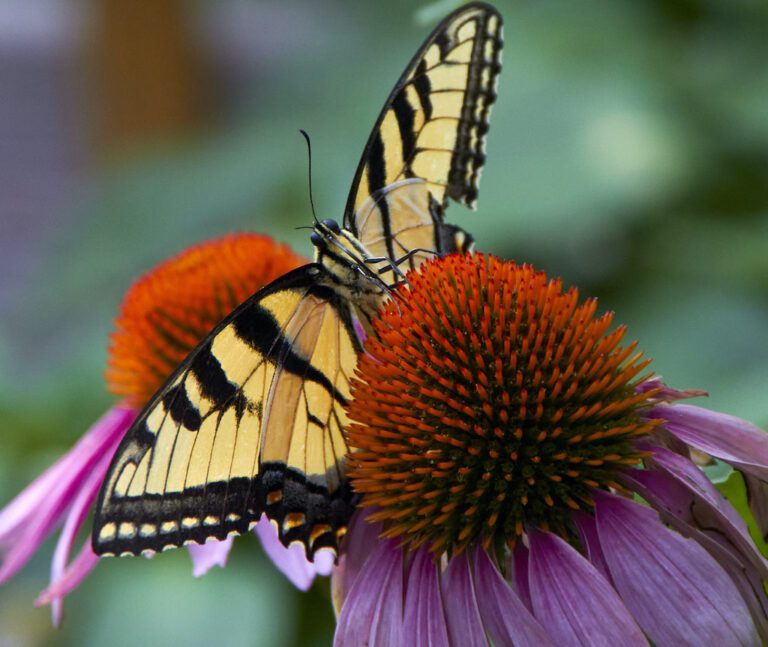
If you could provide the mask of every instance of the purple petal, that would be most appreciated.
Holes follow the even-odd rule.
[[[647,475],[653,472],[638,472],[635,477],[651,486],[648,494],[660,502],[666,512],[686,521],[697,529],[703,529],[720,542],[728,541],[741,556],[740,562],[749,562],[764,578],[768,579],[768,564],[762,556],[752,540],[745,522],[739,514],[698,467],[684,457],[662,448],[655,448],[652,463],[659,470],[673,479],[674,483],[661,487]],[[677,497],[678,501],[677,515],[672,508],[670,497]],[[683,489],[683,493],[674,493],[679,488]],[[683,535],[689,534],[683,529]]]
[[[395,553],[393,562],[381,587],[381,595],[372,622],[368,645],[386,647],[390,645],[398,645],[402,642],[401,637],[403,625],[403,566],[402,562],[403,550],[393,545],[390,549]]]
[[[403,565],[402,560],[403,552],[394,541],[388,540],[379,542],[376,548],[364,565],[345,599],[338,621],[333,641],[336,647],[383,646],[401,644],[401,633],[403,625]]]
[[[658,510],[663,521],[687,536],[695,540],[709,552],[730,577],[747,605],[763,641],[768,645],[768,601],[762,586],[760,574],[765,574],[765,560],[748,537],[744,537],[740,531],[702,498],[696,495],[694,490],[665,471],[632,470],[624,478],[631,488]]]
[[[700,645],[703,640],[712,645],[759,645],[759,640],[747,608],[731,580],[710,555],[696,542],[684,538],[663,525],[653,510],[623,498],[598,491],[594,494],[598,532],[601,545],[615,585],[626,604],[650,638],[659,646]]]
[[[487,643],[473,584],[471,575],[470,564],[465,553],[451,558],[441,580],[441,586],[448,629],[451,644],[472,647],[486,647]]]
[[[10,548],[6,551],[0,570],[0,583],[8,580],[23,566],[61,519],[90,477],[100,464],[109,462],[120,441],[136,416],[135,410],[116,405],[93,425],[71,450],[24,491],[0,514],[0,541]]]
[[[652,408],[647,417],[665,420],[664,427],[675,437],[698,450],[732,464],[762,480],[768,480],[768,433],[746,421],[733,416],[715,412],[691,405],[661,405]]]
[[[216,566],[223,568],[226,566],[228,556],[232,546],[233,541],[233,537],[231,536],[221,540],[210,539],[204,544],[190,544],[187,548],[193,564],[193,577],[200,577],[207,573],[210,569]]]
[[[732,560],[728,561],[722,560],[719,563],[731,578],[748,608],[761,640],[759,644],[768,645],[768,599],[764,587],[764,582],[754,570],[746,568]]]
[[[766,569],[766,563],[750,539],[743,536],[738,527],[731,524],[724,516],[689,489],[685,487],[671,475],[662,471],[639,470],[634,474],[625,476],[624,481],[660,514],[662,520],[673,527],[684,536],[693,538],[704,547],[720,562],[733,560],[738,564],[751,563],[751,567],[763,573]]]
[[[5,545],[13,534],[27,523],[28,519],[50,495],[53,490],[61,483],[62,478],[67,472],[72,462],[70,455],[66,454],[15,497],[7,506],[0,511],[0,545]]]
[[[415,551],[408,578],[405,599],[405,613],[403,623],[403,645],[427,645],[431,647],[449,647],[448,632],[441,598],[438,577],[438,571],[431,555],[426,549],[422,548]]]
[[[678,390],[667,386],[659,376],[645,381],[635,387],[635,392],[639,394],[648,392],[655,389],[658,390],[652,399],[662,401],[671,402],[682,399],[706,396],[709,394],[705,391],[696,389]]]
[[[93,469],[90,475],[83,481],[68,513],[54,553],[51,565],[51,585],[55,584],[64,574],[74,540],[88,514],[90,508],[98,493],[111,461],[111,453],[106,453]],[[61,623],[63,598],[58,597],[51,600],[53,625],[58,627]]]
[[[572,547],[554,534],[534,530],[529,533],[530,545],[529,577],[534,615],[549,633],[554,643],[558,645],[597,645],[612,646],[647,645],[645,638],[629,612],[605,578],[581,555]]]
[[[265,552],[275,565],[289,580],[294,586],[303,591],[307,591],[312,584],[315,576],[315,570],[312,564],[307,560],[305,549],[300,543],[296,542],[287,547],[282,544],[275,529],[264,514],[254,528]]]
[[[335,610],[338,615],[346,597],[362,567],[379,544],[379,536],[381,532],[381,524],[367,522],[369,511],[365,509],[360,509],[352,515],[337,567],[333,570],[331,582],[332,598]]]
[[[327,549],[320,549],[315,553],[313,562],[312,562],[316,575],[325,576],[329,576],[333,571],[336,559],[334,551]]]
[[[75,589],[96,566],[100,558],[93,551],[91,546],[90,539],[86,541],[75,559],[69,564],[64,572],[55,583],[53,583],[41,593],[35,601],[35,606],[41,606],[52,603],[54,600],[62,598]]]
[[[572,517],[586,551],[589,560],[606,579],[609,582],[611,582],[610,574],[600,544],[596,525],[594,517],[583,512],[576,512]]]
[[[496,567],[483,549],[479,548],[475,551],[474,572],[477,600],[483,622],[494,645],[501,647],[511,646],[520,647],[546,647],[552,644],[546,632],[503,578]]]
[[[747,473],[743,473],[744,479],[748,497],[749,506],[762,536],[764,541],[768,541],[768,482],[757,478]]]
[[[357,335],[360,340],[361,344],[364,344],[367,336],[364,328],[358,317],[353,315],[352,320],[354,329]]]
[[[529,570],[529,552],[522,541],[518,541],[512,552],[507,558],[506,562],[508,579],[512,587],[526,607],[530,610],[532,609],[528,576]]]
[[[104,447],[114,443],[116,435],[119,441],[135,419],[136,411],[119,405],[107,411],[83,436],[76,445],[44,472],[0,511],[0,544],[18,528],[28,523],[28,518],[42,503],[50,498],[52,493],[61,488],[62,481],[67,481],[72,478],[72,474],[82,468],[83,457],[101,454],[106,451]]]

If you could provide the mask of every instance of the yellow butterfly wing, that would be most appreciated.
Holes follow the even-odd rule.
[[[502,39],[502,19],[494,8],[483,3],[470,3],[453,12],[436,27],[409,64],[385,103],[363,153],[348,199],[345,211],[345,226],[358,236],[353,218],[368,198],[388,186],[403,179],[418,178],[424,181],[433,201],[443,208],[449,198],[472,207],[476,201],[480,171],[485,161],[484,144],[491,107],[495,99],[496,78],[500,70]]]
[[[424,180],[414,178],[393,183],[366,199],[355,215],[355,221],[360,241],[373,257],[392,259],[391,268],[380,272],[380,277],[387,283],[394,286],[403,276],[394,271],[395,266],[402,272],[416,267],[426,260],[454,252],[463,253],[472,250],[473,240],[471,235],[458,227],[442,222],[441,212],[430,193]]]
[[[93,547],[98,554],[136,554],[244,532],[265,513],[276,522],[282,543],[304,542],[309,558],[322,546],[335,549],[352,511],[351,493],[342,476],[347,449],[341,432],[346,422],[345,405],[360,346],[347,304],[332,288],[323,286],[326,269],[310,264],[284,276],[246,301],[197,347],[138,418],[120,446],[103,485],[94,524]]]

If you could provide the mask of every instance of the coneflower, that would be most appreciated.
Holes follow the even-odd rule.
[[[674,401],[701,393],[669,390],[650,370],[636,343],[624,344],[625,326],[612,327],[612,313],[598,315],[595,299],[580,302],[578,292],[529,267],[478,254],[432,261],[411,273],[381,314],[360,358],[349,411],[349,478],[363,499],[333,583],[339,614],[336,644],[525,645],[647,644],[666,645],[756,645],[766,638],[766,597],[761,584],[768,571],[741,518],[690,459],[690,448],[705,452],[765,481],[768,463],[768,435],[746,422]]]

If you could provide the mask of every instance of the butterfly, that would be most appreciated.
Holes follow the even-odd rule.
[[[142,411],[116,451],[97,501],[91,545],[97,554],[141,554],[246,532],[265,512],[285,545],[301,541],[310,560],[319,549],[337,550],[355,506],[355,496],[345,478],[345,407],[362,340],[379,306],[408,269],[437,254],[469,251],[473,239],[460,228],[443,222],[449,199],[474,207],[480,172],[484,163],[484,143],[500,65],[502,19],[494,8],[474,2],[453,12],[436,27],[407,66],[384,105],[362,154],[340,225],[332,220],[316,221],[310,239],[315,248],[314,262],[287,273],[243,302],[194,349]]]

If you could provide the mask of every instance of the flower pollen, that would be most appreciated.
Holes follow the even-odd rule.
[[[225,317],[244,300],[265,285],[306,261],[288,248],[263,235],[242,233],[226,235],[189,248],[150,271],[136,281],[126,293],[115,322],[116,329],[111,336],[106,379],[111,392],[124,397],[133,406],[143,406],[195,346]]]
[[[452,256],[429,262],[408,274],[409,287],[401,285],[380,313],[357,368],[349,410],[350,478],[364,505],[375,507],[370,519],[386,522],[384,536],[397,537],[412,548],[425,544],[436,553],[458,554],[478,539],[486,549],[493,545],[514,544],[529,525],[573,538],[572,511],[591,508],[594,489],[621,488],[619,471],[637,464],[643,454],[632,447],[635,439],[651,432],[657,423],[643,420],[637,410],[656,392],[635,393],[635,386],[651,375],[637,377],[649,363],[633,344],[619,346],[627,330],[622,325],[610,331],[612,312],[596,317],[597,301],[591,298],[580,304],[575,287],[563,292],[562,282],[534,269],[480,254],[473,256]]]

